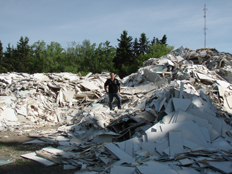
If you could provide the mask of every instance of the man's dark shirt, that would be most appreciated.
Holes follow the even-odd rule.
[[[104,85],[105,86],[109,86],[109,93],[117,93],[118,92],[118,88],[120,85],[119,81],[116,79],[115,79],[112,81],[111,79],[107,79],[107,80]]]

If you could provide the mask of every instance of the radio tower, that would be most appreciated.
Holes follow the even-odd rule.
[[[206,9],[207,11],[206,7],[206,3],[204,6],[204,10],[203,8],[204,12],[204,30],[203,28],[204,32],[204,48],[206,48],[206,29],[207,31],[206,24]]]

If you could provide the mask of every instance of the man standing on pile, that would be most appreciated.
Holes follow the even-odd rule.
[[[119,82],[116,78],[115,80],[115,74],[114,72],[110,72],[110,79],[107,79],[107,80],[104,85],[105,92],[109,95],[109,104],[110,110],[113,110],[112,106],[113,102],[113,98],[115,97],[117,99],[118,103],[118,109],[121,109],[121,100],[119,95],[121,90],[121,87]],[[109,90],[107,93],[107,86],[109,86]]]

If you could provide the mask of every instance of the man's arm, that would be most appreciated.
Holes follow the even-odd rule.
[[[104,88],[106,93],[109,94],[108,90],[107,92],[108,81],[109,80],[107,80],[104,85]]]
[[[104,86],[105,91],[108,95],[109,93],[108,91],[107,93],[107,88],[108,87]]]
[[[119,89],[118,93],[120,94],[121,90],[121,87],[119,81],[117,80],[118,89]]]
[[[120,94],[121,90],[121,86],[119,84],[119,89],[118,93]]]

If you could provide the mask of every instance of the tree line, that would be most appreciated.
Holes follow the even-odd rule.
[[[41,42],[40,40],[29,46],[29,38],[21,36],[15,47],[9,44],[3,52],[3,44],[0,42],[0,73],[13,72],[39,73],[58,72],[69,72],[76,73],[80,72],[83,76],[89,72],[98,73],[109,71],[113,71],[118,74],[121,78],[132,73],[137,71],[144,61],[152,57],[160,57],[170,52],[174,47],[167,45],[167,39],[166,35],[163,35],[162,40],[154,37],[151,41],[147,38],[145,33],[141,34],[139,39],[135,38],[134,40],[125,29],[118,40],[118,46],[116,47],[111,46],[109,41],[106,41],[97,45],[96,43],[91,44],[90,40],[84,40],[81,45],[74,42],[69,43],[67,48],[65,49],[57,42],[51,42],[50,44],[46,44],[43,40]]]

